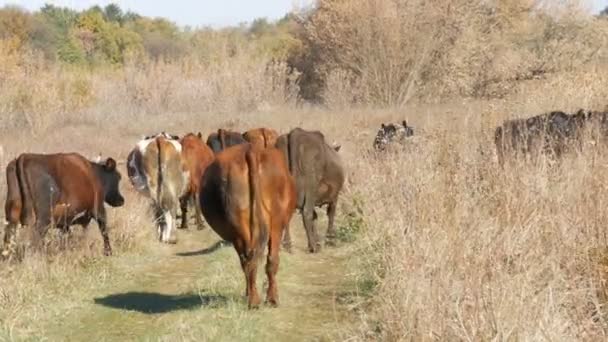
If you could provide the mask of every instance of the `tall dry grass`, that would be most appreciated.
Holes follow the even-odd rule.
[[[365,217],[369,227],[362,239],[366,261],[361,268],[377,285],[369,306],[361,312],[362,324],[359,337],[363,339],[392,341],[411,340],[602,340],[608,332],[606,322],[606,263],[608,239],[605,226],[608,197],[605,167],[608,163],[608,148],[587,143],[584,153],[569,155],[558,164],[546,159],[535,165],[516,163],[502,171],[496,163],[492,135],[494,126],[501,118],[532,115],[539,108],[561,108],[551,98],[534,101],[523,97],[509,102],[456,104],[447,108],[428,106],[421,111],[391,114],[394,120],[407,114],[408,121],[424,130],[403,147],[390,153],[351,160],[351,168],[358,170],[351,178],[354,190],[365,194]],[[590,95],[583,91],[578,94],[581,100]],[[568,103],[564,105],[576,107],[579,103]],[[603,91],[600,98],[590,98],[601,103]]]

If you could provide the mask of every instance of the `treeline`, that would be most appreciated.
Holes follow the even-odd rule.
[[[293,40],[290,34],[290,15],[274,23],[270,23],[265,19],[258,19],[249,24],[215,31],[209,28],[193,30],[187,27],[183,28],[164,18],[150,18],[128,11],[123,11],[117,4],[111,4],[104,7],[95,6],[83,11],[47,4],[39,10],[32,13],[18,7],[8,6],[0,9],[0,39],[10,40],[12,49],[28,48],[41,52],[47,60],[70,64],[94,66],[123,64],[127,59],[147,57],[154,60],[170,61],[192,55],[202,57],[209,57],[209,42],[219,35],[225,37],[231,48],[235,50],[250,42],[257,43],[258,54],[268,53],[283,59]]]
[[[608,64],[608,19],[584,13],[573,0],[552,4],[535,0],[356,0],[317,0],[314,7],[290,14],[273,23],[261,18],[248,24],[222,29],[180,27],[167,19],[146,17],[120,9],[115,3],[102,8],[97,6],[81,11],[49,5],[31,13],[15,7],[0,9],[0,46],[5,50],[34,52],[52,64],[86,66],[92,71],[101,66],[122,66],[128,63],[139,64],[147,61],[178,64],[189,63],[227,66],[233,59],[257,61],[267,69],[270,63],[286,65],[290,87],[297,82],[299,98],[332,106],[349,106],[353,104],[401,105],[415,99],[436,101],[452,97],[502,97],[514,91],[521,82],[546,78],[559,73],[577,72],[589,67]],[[182,65],[181,70],[187,72],[190,67]]]

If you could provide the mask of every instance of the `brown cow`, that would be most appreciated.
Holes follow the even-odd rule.
[[[267,302],[274,306],[278,306],[278,293],[276,281],[276,275],[279,265],[279,252],[282,234],[288,224],[295,209],[295,184],[288,171],[286,161],[281,152],[276,149],[257,149],[247,143],[231,147],[216,155],[216,159],[207,169],[203,178],[200,196],[200,205],[204,216],[208,223],[223,239],[232,243],[236,250],[246,277],[246,292],[249,308],[256,308],[260,302],[256,284],[258,258],[262,256],[265,245],[269,245],[266,269],[269,284],[267,292]]]
[[[327,205],[328,226],[326,236],[330,241],[334,239],[336,234],[334,226],[334,220],[336,212],[338,197],[344,183],[345,177],[341,159],[338,153],[340,145],[329,146],[326,142],[323,134],[318,131],[309,131],[299,128],[295,128],[287,134],[279,136],[276,147],[281,150],[288,161],[291,174],[295,179],[297,190],[297,208],[301,210],[304,226],[307,234],[309,251],[313,253],[318,252],[321,247],[313,221],[317,218],[315,207]],[[287,250],[291,251],[291,238],[288,226],[285,231],[284,245]]]
[[[226,130],[222,129],[218,129],[218,131],[209,135],[207,139],[206,143],[216,154],[228,147],[248,142],[243,138],[241,133]]]
[[[198,198],[200,183],[205,170],[214,158],[214,153],[202,140],[202,136],[200,132],[197,135],[190,133],[184,136],[180,141],[182,148],[182,158],[189,172],[189,184],[185,195],[180,200],[182,215],[182,222],[180,228],[185,229],[188,227],[188,222],[187,210],[189,202],[195,207],[195,217],[198,229],[200,230],[204,228],[204,223],[198,202]]]
[[[260,148],[274,147],[275,144],[278,137],[278,133],[274,130],[269,128],[256,128],[258,129],[253,129],[243,133],[243,138],[254,146]]]
[[[120,174],[116,169],[116,162],[110,157],[103,164],[92,162],[77,153],[62,154],[22,154],[16,159],[10,162],[6,169],[7,185],[7,198],[5,206],[6,217],[8,224],[5,230],[3,257],[11,253],[7,247],[13,242],[16,227],[20,224],[25,226],[34,225],[34,244],[39,248],[48,229],[52,225],[68,230],[70,225],[79,224],[86,227],[93,218],[97,221],[104,243],[104,254],[108,256],[112,253],[106,225],[106,214],[104,201],[115,208],[124,205],[124,200],[119,190]]]

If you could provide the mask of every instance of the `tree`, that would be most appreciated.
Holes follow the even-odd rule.
[[[122,24],[123,20],[123,13],[121,9],[117,4],[113,3],[111,3],[104,8],[104,17],[106,21],[111,22],[116,22]]]

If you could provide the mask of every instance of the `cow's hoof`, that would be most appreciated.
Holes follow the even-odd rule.
[[[266,302],[267,305],[273,308],[277,308],[279,305],[278,299],[272,298],[268,298]]]
[[[197,230],[201,231],[205,229],[206,227],[203,225],[199,225],[198,227],[197,225]]]
[[[318,245],[314,247],[309,247],[309,252],[315,254],[315,253],[319,253],[321,251],[321,247],[322,246]]]
[[[179,226],[178,229],[183,230],[188,229],[188,226]]]
[[[104,256],[112,256],[112,250],[108,249],[104,250]]]
[[[326,239],[325,244],[327,246],[335,247],[337,245],[335,237],[330,237]]]

